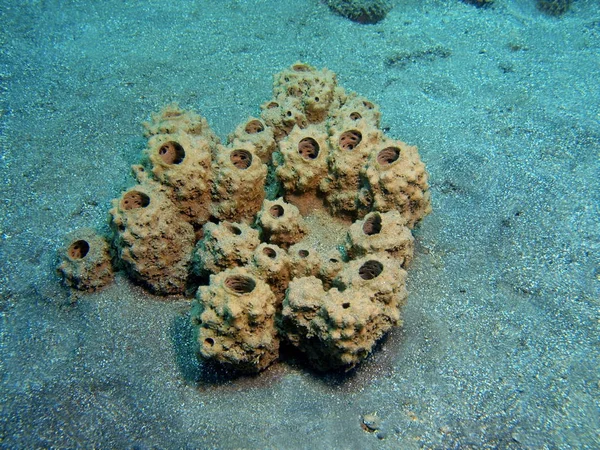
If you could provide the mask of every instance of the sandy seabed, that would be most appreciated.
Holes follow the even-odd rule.
[[[568,13],[558,19],[539,13],[533,0],[496,0],[493,7],[480,9],[456,0],[400,0],[385,20],[375,25],[359,25],[336,15],[316,0],[276,1],[11,1],[0,4],[0,169],[2,175],[0,213],[0,371],[1,375],[0,448],[428,448],[594,449],[600,447],[600,87],[600,4],[593,0],[576,0]],[[189,299],[154,298],[122,276],[102,292],[74,298],[55,274],[58,248],[67,232],[86,225],[105,230],[109,202],[134,182],[128,170],[145,146],[140,123],[172,100],[203,114],[222,139],[271,97],[272,75],[299,60],[337,72],[339,84],[380,104],[386,134],[417,146],[430,174],[434,211],[416,228],[417,252],[409,272],[409,298],[402,329],[395,330],[363,365],[347,375],[321,375],[308,371],[304,362],[291,358],[254,377],[232,378],[196,360],[188,318]],[[378,433],[361,429],[361,416],[375,413],[381,422]]]

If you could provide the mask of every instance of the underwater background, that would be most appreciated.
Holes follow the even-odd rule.
[[[550,15],[532,0],[497,0],[481,7],[457,0],[397,0],[384,19],[371,25],[350,20],[317,0],[127,1],[0,0],[0,31],[0,302],[1,448],[370,448],[411,449],[508,448],[513,449],[600,448],[600,1],[575,0],[564,14]],[[349,374],[319,375],[292,358],[254,377],[234,377],[207,369],[197,360],[189,323],[189,299],[165,299],[151,295],[122,276],[99,293],[74,297],[56,275],[57,253],[68,231],[89,226],[106,231],[109,202],[134,183],[129,171],[145,147],[141,124],[153,112],[174,101],[203,115],[221,139],[271,98],[272,76],[299,60],[337,73],[338,84],[379,104],[385,134],[417,146],[430,174],[433,210],[416,229],[417,249],[408,277],[409,297],[402,328],[394,330],[367,361]],[[376,432],[363,429],[365,415],[378,421]]]

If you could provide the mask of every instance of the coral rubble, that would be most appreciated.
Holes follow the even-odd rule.
[[[389,1],[383,0],[325,0],[330,9],[351,20],[363,24],[371,24],[376,23],[384,19],[389,11],[392,9],[392,5]]]
[[[574,0],[537,0],[537,7],[540,11],[552,16],[560,16],[567,12],[570,8]]]
[[[115,200],[109,215],[115,266],[124,269],[132,278],[158,295],[184,294],[200,285],[193,301],[191,315],[201,356],[242,372],[259,372],[277,359],[281,339],[305,353],[310,364],[319,370],[350,369],[367,357],[378,340],[401,321],[401,308],[406,300],[406,270],[413,257],[414,241],[411,230],[431,209],[427,173],[416,148],[386,137],[379,127],[380,113],[375,104],[338,86],[334,72],[298,62],[275,76],[273,99],[263,104],[260,118],[250,117],[221,144],[203,117],[170,104],[145,124],[148,143],[141,165],[132,167],[138,183]],[[59,269],[68,285],[81,290],[93,290],[107,283],[112,275],[109,244],[89,231],[81,231],[64,251]]]
[[[484,7],[488,6],[492,4],[494,0],[462,0],[466,3],[472,4],[478,7]]]

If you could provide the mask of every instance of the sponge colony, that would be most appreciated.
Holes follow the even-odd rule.
[[[431,210],[427,173],[416,148],[386,136],[380,128],[380,111],[374,103],[337,85],[335,73],[298,62],[274,77],[273,98],[264,104],[260,116],[247,119],[222,144],[201,116],[170,104],[146,123],[148,142],[141,164],[132,167],[138,183],[114,200],[109,215],[116,263],[141,285],[160,295],[184,294],[199,284],[191,315],[201,356],[247,374],[262,371],[279,357],[279,340],[285,340],[304,354],[317,370],[350,369],[369,355],[378,340],[401,321],[401,308],[406,299],[405,271],[413,257],[414,243],[411,230]],[[61,269],[69,285],[89,291],[107,282],[91,264],[96,248],[104,248],[104,267],[111,272],[108,245],[76,237]]]
[[[246,308],[244,301],[230,294],[218,311],[228,311],[238,331],[224,331],[207,311],[214,307],[212,290],[221,292],[219,275],[240,268],[268,285],[275,298],[277,335],[304,353],[313,367],[319,370],[350,369],[370,354],[376,342],[393,327],[401,323],[401,307],[406,302],[405,271],[413,257],[414,239],[410,230],[431,210],[427,173],[415,147],[386,137],[379,127],[379,111],[373,103],[338,87],[333,73],[326,70],[319,71],[305,64],[298,63],[274,77],[274,99],[263,105],[262,120],[254,123],[261,130],[270,130],[275,142],[270,169],[278,186],[272,199],[265,199],[253,225],[260,231],[260,242],[250,235],[232,240],[227,231],[216,243],[214,231],[229,224],[206,224],[204,236],[197,246],[196,260],[211,276],[208,288],[201,287],[195,302],[195,323],[199,330],[198,341],[203,357],[216,360],[244,372],[261,370],[278,356],[271,354],[251,365],[248,356],[235,348],[253,349],[265,336],[254,338],[237,314]],[[222,338],[216,340],[211,333],[218,333]],[[239,126],[235,135],[244,135]],[[214,264],[215,258],[225,263]],[[243,346],[240,339],[249,339]]]

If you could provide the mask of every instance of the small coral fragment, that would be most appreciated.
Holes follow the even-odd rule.
[[[537,7],[540,11],[552,16],[560,16],[567,12],[570,8],[574,0],[537,0]]]
[[[393,8],[390,2],[383,0],[327,0],[326,3],[332,10],[353,21],[363,24],[374,24],[384,19],[389,11]]]
[[[382,420],[378,417],[376,413],[369,413],[365,414],[361,417],[361,425],[362,429],[368,432],[373,432],[378,431],[381,427]]]
[[[492,4],[494,0],[463,0],[463,2],[474,5],[478,7],[486,7]]]

